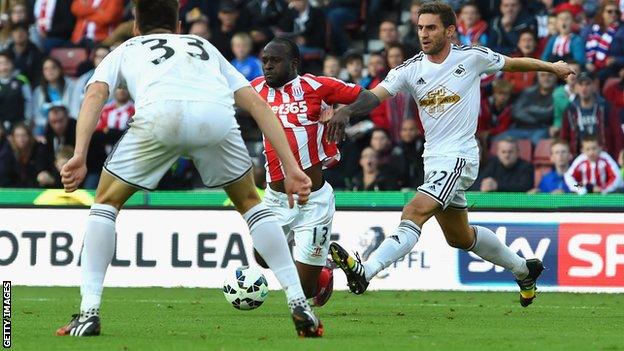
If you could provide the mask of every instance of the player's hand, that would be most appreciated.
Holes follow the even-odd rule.
[[[567,77],[572,74],[575,74],[574,70],[565,62],[560,60],[560,61],[553,63],[553,72],[559,79],[566,80]]]
[[[319,122],[325,124],[330,121],[333,117],[335,112],[332,106],[328,106],[327,108],[321,111],[319,118]]]
[[[292,208],[294,207],[294,197],[293,193],[298,195],[297,202],[299,205],[303,205],[307,203],[311,190],[312,183],[309,177],[299,168],[296,168],[287,172],[284,182],[285,188],[286,193],[288,197],[289,207]]]
[[[346,107],[344,107],[336,110],[333,116],[326,124],[327,128],[327,132],[326,137],[328,142],[341,142],[344,138],[346,125],[350,118],[350,116]]]
[[[74,155],[63,167],[61,170],[61,180],[64,186],[65,191],[69,193],[75,191],[85,178],[87,171],[86,161],[84,158]]]

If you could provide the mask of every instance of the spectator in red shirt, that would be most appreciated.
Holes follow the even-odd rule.
[[[516,50],[512,55],[512,57],[525,57],[538,58],[539,56],[537,50],[537,39],[535,34],[530,28],[520,33]],[[513,94],[518,95],[524,90],[534,85],[536,81],[537,72],[534,71],[530,72],[505,72],[503,75],[503,79],[512,83],[514,87]]]
[[[558,5],[553,9],[553,13],[558,14],[564,12],[568,12],[572,14],[573,18],[576,23],[582,23],[585,18],[583,7],[583,0],[567,0],[569,1],[563,2]]]
[[[103,139],[106,145],[106,152],[110,153],[112,147],[121,137],[126,129],[127,129],[132,117],[135,113],[135,109],[134,104],[127,89],[123,88],[116,88],[114,95],[114,100],[104,106],[96,130],[103,133]]]
[[[466,45],[487,45],[487,34],[488,26],[487,22],[482,19],[477,4],[474,2],[468,2],[463,4],[460,11],[457,32],[458,30],[458,38],[461,44]]]
[[[384,78],[387,68],[384,58],[380,53],[374,53],[369,56],[369,60],[367,66],[368,72],[368,76],[362,80],[360,85],[369,90],[372,89],[380,83]],[[373,123],[375,127],[383,128],[390,131],[390,126],[387,114],[387,104],[384,100],[381,104],[371,111],[370,115],[370,119]]]
[[[560,60],[572,58],[577,62],[584,65],[585,61],[585,43],[583,38],[573,32],[573,14],[569,11],[562,11],[557,14],[557,34],[550,37],[544,51],[541,56],[542,60],[554,62]]]
[[[619,186],[621,181],[620,170],[617,164],[609,154],[603,151],[597,138],[593,136],[589,136],[582,139],[582,154],[575,159],[570,168],[566,173],[564,178],[569,188],[581,195],[588,193],[599,193],[606,194],[615,191]]]
[[[409,93],[403,92],[399,92],[395,95],[381,103],[387,106],[387,115],[389,126],[389,131],[393,142],[396,143],[400,140],[400,134],[401,126],[404,120],[414,118],[417,114],[417,107],[413,98]],[[405,54],[403,46],[399,44],[391,44],[386,50],[386,58],[389,69],[394,69],[405,61]]]
[[[74,0],[71,6],[71,11],[76,17],[76,24],[71,39],[74,44],[91,47],[107,38],[119,23],[122,17],[124,4],[124,0]]]
[[[481,108],[478,123],[477,132],[484,145],[489,145],[489,139],[506,131],[510,127],[512,120],[510,99],[513,91],[513,85],[505,80],[499,79],[492,82],[493,90],[493,94],[482,99],[481,104]]]
[[[54,1],[48,0],[36,0],[34,4],[34,12],[36,19],[36,29],[45,52],[49,52],[56,47],[60,47],[71,46],[70,38],[75,27],[75,17],[71,11],[72,0],[58,0]]]
[[[619,108],[624,108],[624,67],[619,73],[620,81],[616,83],[612,84],[606,83],[604,89],[604,98],[615,106]]]

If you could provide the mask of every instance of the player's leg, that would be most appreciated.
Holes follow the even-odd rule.
[[[303,292],[297,270],[293,261],[282,229],[273,213],[261,201],[255,187],[251,173],[247,172],[241,179],[224,187],[225,190],[237,209],[248,223],[253,242],[254,248],[273,272],[284,290],[290,307],[298,334],[305,337],[317,337],[323,335],[323,327],[319,320],[315,317],[310,308]]]
[[[389,266],[394,262],[409,253],[416,244],[420,236],[422,225],[440,209],[440,204],[428,195],[420,192],[404,207],[400,224],[390,236],[386,237],[380,245],[370,256],[366,262],[361,263],[358,254],[354,258],[346,250],[336,243],[331,243],[330,252],[335,263],[345,272],[350,290],[356,294],[362,294],[367,288],[370,280],[377,274]]]
[[[303,288],[307,298],[312,298],[315,305],[320,306],[324,305],[330,297],[333,290],[333,274],[332,270],[326,270],[324,277],[320,277],[327,264],[332,228],[333,217],[335,212],[335,200],[332,187],[326,181],[321,188],[311,193],[307,204],[299,208],[298,213],[291,225],[294,237],[293,257],[296,263]]]
[[[295,261],[304,292],[308,299],[313,299],[314,306],[322,306],[327,302],[333,290],[333,273],[331,269],[326,269],[327,261],[327,257],[329,250],[333,210],[328,218],[315,216],[319,211],[303,211],[300,215],[301,222],[293,227],[295,243],[293,250],[293,257]],[[309,206],[313,207],[318,204],[310,203],[303,208]],[[321,278],[321,273],[325,270],[325,274]],[[327,204],[322,207],[326,208]]]
[[[467,210],[467,203],[463,189],[469,188],[473,183],[478,171],[478,163],[474,161],[467,161],[456,187],[451,193],[446,210],[436,213],[436,218],[445,236],[447,242],[450,246],[472,252],[483,259],[509,270],[513,273],[521,290],[520,299],[521,305],[525,307],[529,305],[535,296],[535,284],[543,269],[542,262],[536,259],[525,260],[507,247],[490,229],[478,225],[470,226],[468,221]]]
[[[224,188],[237,210],[243,217],[249,226],[254,248],[271,269],[284,289],[297,331],[300,336],[311,337],[321,336],[323,332],[322,326],[311,310],[304,295],[296,268],[293,261],[281,226],[272,212],[261,201],[254,184],[253,177],[250,171],[252,164],[237,126],[233,125],[223,140],[216,145],[197,148],[190,151],[190,155],[194,162],[206,186]]]
[[[107,172],[103,170],[99,183],[94,203],[91,207],[87,221],[81,256],[82,273],[80,314],[75,316],[69,323],[57,330],[57,335],[92,336],[100,334],[100,327],[99,312],[106,271],[113,258],[115,249],[115,222],[118,212],[127,200],[137,189],[115,178]]]
[[[318,279],[321,272],[324,266],[317,266],[295,261],[295,264],[297,268],[298,274],[300,278],[302,286],[306,298],[310,299],[315,297],[318,291]]]
[[[154,189],[162,177],[179,156],[179,150],[175,147],[167,146],[153,134],[154,128],[141,117],[146,114],[146,110],[139,110],[135,116],[132,126],[114,147],[105,164],[96,193],[95,201],[88,216],[81,257],[82,273],[81,293],[82,297],[80,314],[75,316],[70,323],[57,331],[57,335],[91,336],[99,334],[99,310],[103,288],[103,283],[107,268],[113,258],[115,247],[115,222],[118,212],[130,196],[139,189]]]
[[[446,210],[438,212],[435,216],[444,234],[447,243],[451,246],[460,249],[473,252],[483,259],[510,270],[518,279],[525,278],[528,272],[525,264],[525,260],[512,251],[500,241],[492,231],[484,227],[478,226],[470,226],[467,217],[467,210],[453,207],[446,208]]]
[[[293,255],[304,293],[308,299],[312,299],[313,306],[322,306],[330,298],[333,288],[333,270],[325,268],[327,261],[327,255],[329,247],[329,236],[331,232],[331,223],[335,209],[335,201],[330,183],[325,183],[321,188],[311,193],[307,204],[302,207],[289,208],[287,194],[267,188],[264,195],[263,202],[276,217],[287,237],[287,242],[293,246]],[[254,249],[254,257],[261,266],[268,268],[261,256]]]
[[[400,223],[393,233],[384,239],[381,245],[373,252],[365,263],[361,263],[359,257],[353,257],[337,243],[331,243],[330,252],[335,263],[345,272],[350,290],[356,294],[361,294],[367,289],[369,281],[382,270],[390,266],[393,262],[409,253],[417,242],[420,236],[422,227],[427,220],[449,203],[453,189],[456,189],[465,161],[459,158],[443,157],[427,157],[425,161],[425,183],[419,187],[416,196],[404,207]]]

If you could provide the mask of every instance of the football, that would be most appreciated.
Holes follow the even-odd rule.
[[[226,299],[234,308],[241,310],[251,310],[259,307],[266,299],[268,295],[268,284],[266,279],[260,270],[253,267],[243,266],[236,269],[234,274],[229,274],[225,280],[223,286],[223,292]]]

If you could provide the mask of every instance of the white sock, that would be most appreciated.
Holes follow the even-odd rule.
[[[82,271],[82,278],[81,293],[82,297],[81,306],[81,313],[84,315],[90,315],[99,313],[104,279],[106,271],[113,258],[115,247],[115,220],[118,212],[116,208],[110,205],[98,204],[93,204],[87,220],[86,233],[84,239],[81,259]]]
[[[517,279],[524,279],[528,274],[528,269],[526,265],[526,260],[512,251],[500,241],[493,231],[487,228],[475,225],[475,241],[472,248],[471,248],[466,251],[472,251],[484,260],[488,261],[511,271]]]
[[[401,258],[410,252],[417,242],[421,233],[421,229],[412,220],[402,220],[398,227],[393,234],[385,238],[378,248],[373,252],[367,261],[363,263],[364,268],[367,281],[370,281],[374,276],[397,260]]]
[[[249,226],[253,242],[253,245],[256,250],[265,261],[273,272],[284,290],[291,309],[300,304],[307,308],[307,304],[296,267],[292,258],[290,252],[285,236],[281,227],[278,223],[275,217],[265,204],[260,203],[243,215]]]

